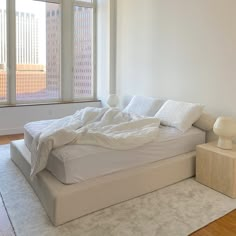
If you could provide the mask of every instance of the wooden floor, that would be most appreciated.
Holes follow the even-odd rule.
[[[201,229],[191,234],[191,236],[236,236],[236,210],[235,210],[213,222]],[[0,236],[5,235],[10,235],[8,236],[14,235],[14,232],[10,222],[4,206],[3,205],[1,201],[1,196],[0,198]],[[23,134],[19,134],[15,135],[12,135],[0,136],[0,145],[2,144],[6,144],[10,143],[10,141],[14,140],[21,139],[23,138]],[[1,234],[3,232],[6,234]]]
[[[233,211],[215,221],[211,223],[205,227],[191,234],[191,236],[236,236],[236,210],[233,210]]]
[[[23,139],[24,135],[22,134],[18,134],[14,135],[10,135],[0,136],[0,145],[5,144],[11,143],[9,142],[13,140]]]

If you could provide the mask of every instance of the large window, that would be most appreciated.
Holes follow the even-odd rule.
[[[74,98],[81,98],[92,97],[93,91],[93,9],[91,8],[78,6],[74,6]]]
[[[69,101],[68,96],[71,101],[77,100],[94,99],[94,46],[94,1],[90,0],[6,0],[0,0],[0,103],[5,104],[26,104],[52,102]],[[69,71],[67,67],[71,67],[71,73],[60,73],[63,71]],[[73,42],[73,46],[69,48],[68,41]],[[70,20],[71,15],[75,16]],[[15,12],[14,16],[11,12]],[[66,94],[66,98],[62,97]],[[7,61],[7,54],[9,57]],[[10,72],[8,75],[6,71]]]
[[[61,15],[60,4],[52,3],[37,2],[32,0],[16,0],[16,81],[16,100],[20,102],[37,100],[56,100],[60,99],[60,49],[61,45],[60,40],[61,31],[60,16]]]
[[[7,35],[6,26],[6,0],[0,0],[0,103],[3,102],[5,103],[7,100],[7,87],[8,89],[7,82],[7,72],[6,74],[7,68],[6,69],[7,60],[7,38],[6,33]]]

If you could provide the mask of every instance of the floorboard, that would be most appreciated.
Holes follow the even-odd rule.
[[[229,213],[213,222],[199,230],[191,234],[191,236],[236,236],[236,210],[234,210]]]
[[[7,144],[14,140],[16,140],[23,139],[24,137],[24,135],[22,134],[16,134],[14,135],[8,135],[0,136],[0,145]]]

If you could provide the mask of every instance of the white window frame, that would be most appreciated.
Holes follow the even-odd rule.
[[[16,51],[15,47],[16,43],[16,25],[15,6],[16,0],[6,0],[7,22],[7,88],[7,102],[0,102],[0,106],[5,105],[19,105],[23,103],[25,104],[36,105],[38,103],[67,102],[79,101],[88,100],[93,100],[97,98],[97,87],[96,64],[96,24],[97,20],[96,13],[96,0],[91,3],[87,2],[71,0],[33,0],[43,2],[56,3],[61,5],[61,89],[60,93],[62,98],[56,99],[51,99],[49,100],[45,99],[41,100],[25,101],[16,101]],[[74,99],[73,90],[73,44],[74,36],[73,7],[78,6],[84,7],[93,8],[93,89],[93,96],[91,97],[82,98]]]
[[[14,49],[16,44],[16,28],[15,7],[15,0],[7,0],[6,2],[7,22],[7,69],[7,83],[8,89],[7,87],[8,92],[7,97],[7,104],[14,105],[16,104],[16,54],[16,50]]]

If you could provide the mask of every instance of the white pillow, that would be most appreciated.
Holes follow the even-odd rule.
[[[154,116],[156,113],[160,108],[163,105],[164,101],[155,98],[142,96],[134,96],[130,102],[127,106],[123,111],[128,113],[132,113],[143,116]]]
[[[216,119],[217,118],[212,115],[206,112],[203,112],[200,117],[193,125],[194,126],[198,128],[203,130],[204,131],[209,131],[213,129],[213,126],[216,120]]]
[[[169,100],[164,103],[164,104],[156,114],[155,117],[159,118],[161,120],[161,124],[164,125],[174,127],[184,132],[190,128],[194,122],[198,120],[202,112],[203,108],[203,106],[199,104],[195,104],[191,103]]]

